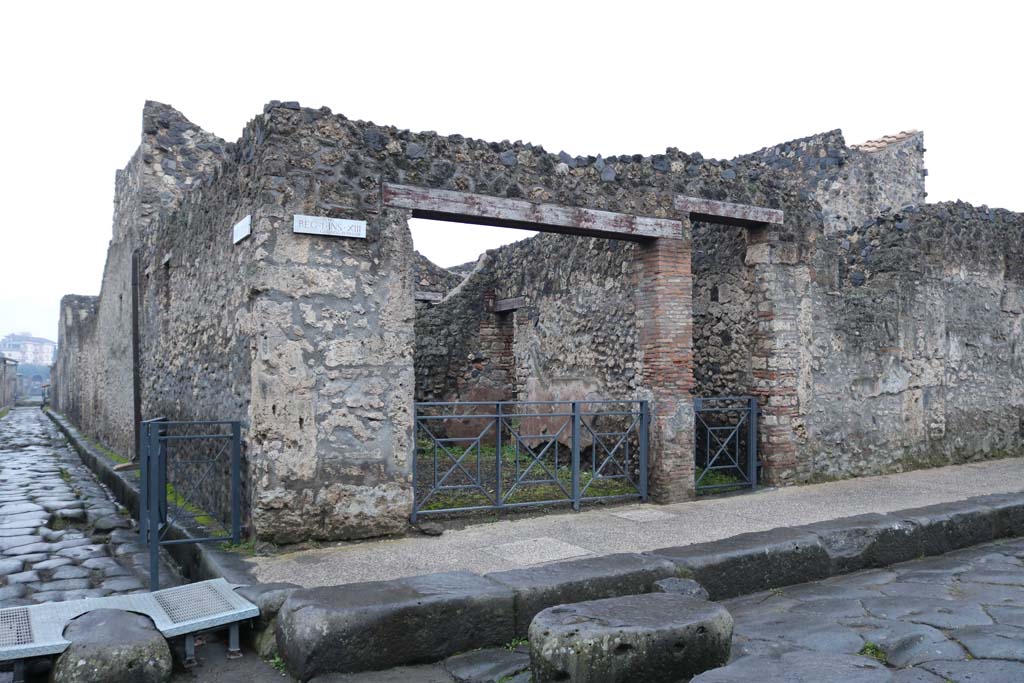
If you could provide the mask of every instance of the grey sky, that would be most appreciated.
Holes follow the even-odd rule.
[[[66,293],[97,294],[110,235],[114,170],[123,166],[139,142],[142,101],[148,98],[172,104],[197,124],[231,141],[270,99],[292,100],[381,124],[496,140],[520,139],[575,154],[661,153],[669,146],[722,159],[825,130],[841,127],[849,144],[910,128],[925,130],[929,201],[957,199],[1024,211],[1019,165],[1024,149],[1020,120],[1021,8],[1008,2],[937,3],[635,2],[396,3],[208,2],[19,3],[6,7],[0,42],[3,81],[0,123],[5,133],[0,181],[6,199],[0,251],[0,335],[19,329],[56,339],[59,298]],[[469,261],[484,249],[522,236],[472,225],[455,234],[436,225],[413,229],[418,248],[446,265]]]

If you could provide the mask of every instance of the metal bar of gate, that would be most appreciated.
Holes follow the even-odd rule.
[[[748,451],[747,458],[748,479],[752,491],[757,489],[758,461],[758,451],[757,447],[758,435],[757,431],[758,425],[758,415],[759,409],[756,397],[750,397],[749,402],[748,425],[748,440],[747,447]]]
[[[640,404],[641,417],[640,421],[639,456],[640,460],[639,465],[639,479],[640,497],[643,502],[647,502],[648,498],[648,447],[650,416],[648,401],[644,400]]]
[[[578,402],[572,402],[572,433],[571,437],[572,448],[571,459],[572,457],[571,470],[572,506],[575,511],[580,510],[580,430],[580,408]]]
[[[232,440],[231,449],[231,488],[232,542],[237,545],[241,542],[241,476],[240,469],[241,447],[241,423],[236,421],[231,423]]]
[[[148,532],[150,587],[151,592],[159,589],[159,566],[160,528],[160,500],[166,500],[166,487],[162,491],[159,487],[160,481],[160,467],[153,460],[153,454],[158,453],[159,447],[160,430],[152,427],[149,431],[149,448],[150,460],[148,470],[148,483],[150,490],[148,513]]]

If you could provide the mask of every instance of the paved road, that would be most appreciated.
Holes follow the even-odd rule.
[[[873,512],[888,512],[987,494],[1024,491],[1024,460],[1017,458],[804,486],[762,490],[756,493],[663,506],[646,505],[594,508],[576,514],[569,512],[475,524],[434,537],[420,536],[346,544],[255,559],[258,579],[265,582],[286,581],[309,587],[466,569],[483,573],[582,556],[642,551],[721,539],[741,533],[815,522]]]
[[[145,557],[128,520],[46,416],[37,408],[16,408],[0,421],[0,608],[49,601],[56,601],[134,592],[145,589],[139,570],[145,566]]]
[[[735,681],[764,680],[901,683],[1022,683],[1024,675],[1024,538],[983,545],[941,556],[730,600],[722,603],[735,617],[733,656],[741,659],[726,668],[700,678],[701,683],[731,683]],[[854,655],[871,651],[889,667],[869,670],[862,658],[844,668],[842,655]],[[784,671],[787,678],[775,678],[770,673]]]

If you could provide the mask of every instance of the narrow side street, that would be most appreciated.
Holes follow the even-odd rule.
[[[145,590],[143,569],[147,558],[124,510],[119,508],[43,412],[35,407],[19,407],[0,421],[0,602],[0,608],[34,603],[104,596]]]

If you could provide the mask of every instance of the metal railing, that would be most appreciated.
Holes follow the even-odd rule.
[[[758,403],[755,397],[714,397],[710,398],[694,397],[695,425],[695,454],[696,476],[695,487],[698,492],[728,491],[743,488],[756,489],[758,478]]]
[[[585,501],[647,499],[649,410],[647,401],[602,400],[566,402],[547,401],[525,402],[424,402],[415,404],[413,474],[414,488],[413,523],[421,515],[560,504],[569,504],[577,511]]]
[[[163,417],[140,422],[140,515],[139,524],[140,542],[148,546],[150,557],[150,591],[159,589],[159,551],[161,546],[190,543],[228,541],[237,544],[241,541],[241,423],[237,421],[170,421]],[[168,532],[184,515],[193,523],[211,534],[168,539]],[[209,514],[210,501],[222,497],[226,483],[230,502]],[[200,497],[205,484],[208,495]]]

